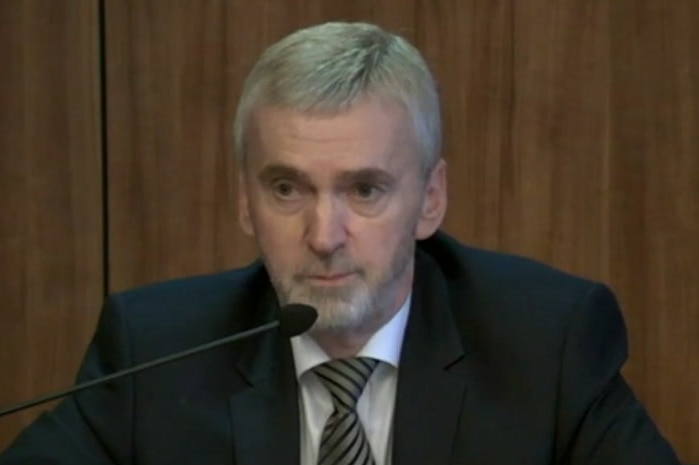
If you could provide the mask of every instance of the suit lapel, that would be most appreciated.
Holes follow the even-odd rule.
[[[424,253],[418,252],[416,262],[412,306],[402,349],[394,419],[392,463],[396,464],[413,463],[428,463],[432,465],[448,465],[456,435],[466,387],[467,373],[464,353],[452,315],[446,281],[437,265]],[[238,371],[247,383],[229,399],[237,465],[296,465],[300,462],[298,388],[290,343],[273,332],[246,345],[238,366]],[[278,308],[269,293],[258,306],[274,311]]]
[[[298,388],[290,342],[273,332],[246,346],[238,366],[238,371],[247,382],[247,386],[230,397],[230,411],[233,428],[236,461],[236,465],[299,465],[299,429]]]
[[[463,360],[463,349],[452,317],[445,279],[434,262],[424,255],[417,255],[412,305],[401,354],[394,420],[393,464],[416,463],[428,463],[432,465],[448,465],[456,434],[466,386],[465,364]]]

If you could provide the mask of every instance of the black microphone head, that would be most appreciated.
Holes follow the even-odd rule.
[[[291,338],[308,330],[316,321],[318,314],[316,309],[311,306],[303,304],[289,304],[282,307],[279,313],[279,330],[283,336]]]

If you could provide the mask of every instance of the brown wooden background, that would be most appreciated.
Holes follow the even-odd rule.
[[[612,285],[623,304],[631,339],[631,358],[625,373],[684,460],[699,462],[699,2],[693,0],[313,0],[0,0],[0,406],[68,385],[94,327],[104,293],[161,279],[233,267],[254,257],[254,248],[236,227],[234,170],[230,126],[242,79],[263,47],[298,27],[333,19],[373,21],[405,35],[423,50],[440,81],[444,100],[446,155],[450,168],[450,211],[445,228],[471,244],[525,254]],[[0,420],[0,450],[37,414],[37,409]]]

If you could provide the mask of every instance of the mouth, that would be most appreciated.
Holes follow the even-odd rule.
[[[322,285],[335,285],[342,284],[347,281],[351,279],[355,274],[354,272],[348,272],[344,273],[339,273],[316,275],[312,275],[306,276],[306,279],[311,282]]]

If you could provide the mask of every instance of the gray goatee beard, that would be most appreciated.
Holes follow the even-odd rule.
[[[364,325],[378,309],[378,303],[365,282],[362,281],[358,284],[341,288],[325,288],[317,286],[311,286],[304,284],[292,287],[286,295],[284,300],[291,302],[305,303],[314,307],[318,310],[318,318],[312,329],[313,331],[328,332],[339,332],[356,331]]]
[[[315,273],[306,271],[295,274],[290,283],[284,283],[273,279],[273,284],[277,292],[281,304],[300,303],[310,305],[318,310],[318,318],[311,331],[315,332],[342,333],[356,332],[380,319],[388,312],[394,310],[396,291],[412,263],[414,244],[413,240],[403,242],[387,273],[373,284],[364,270],[348,266],[323,267],[324,270],[355,270],[354,282],[344,286],[315,286],[308,283],[304,277]]]

